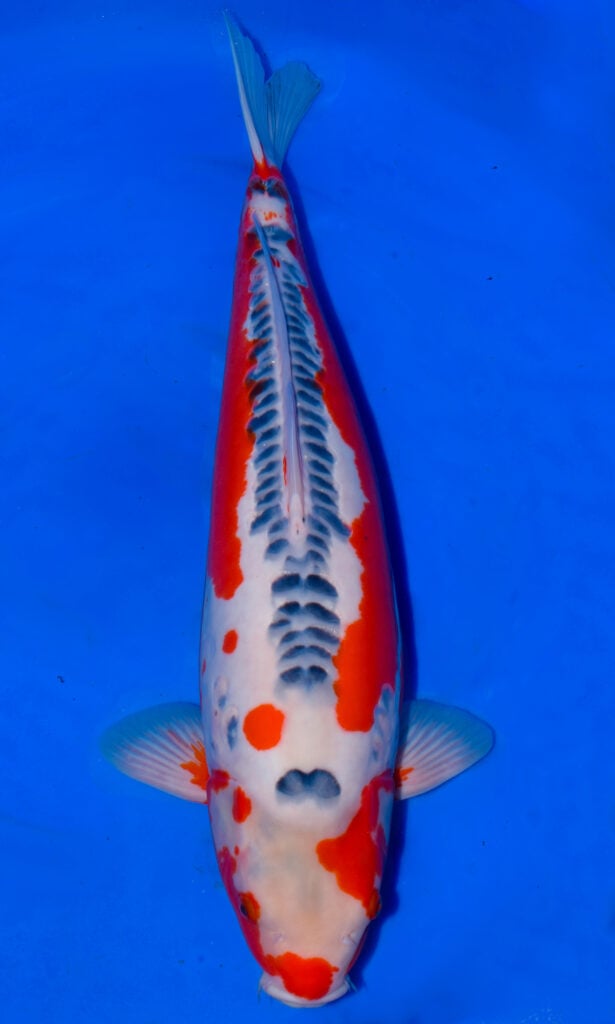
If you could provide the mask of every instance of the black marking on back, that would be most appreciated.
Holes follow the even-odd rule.
[[[339,515],[339,497],[334,481],[335,459],[329,443],[329,418],[318,377],[324,363],[302,292],[306,285],[301,268],[288,245],[293,236],[282,225],[259,223],[259,238],[265,238],[273,266],[286,324],[299,445],[303,460],[305,498],[307,509],[307,531],[301,543],[290,537],[285,499],[286,489],[281,438],[283,405],[275,356],[273,312],[267,297],[266,275],[269,264],[259,243],[254,253],[250,287],[250,304],[246,326],[253,365],[247,377],[252,413],[248,428],[255,437],[253,464],[256,471],[255,510],[250,532],[262,532],[267,536],[266,557],[280,564],[280,572],[271,586],[274,612],[269,630],[278,650],[281,683],[310,687],[334,680],[333,660],[340,644],[340,621],[335,609],[339,594],[328,578],[331,547],[334,536],[346,540],[350,531]],[[277,179],[257,180],[259,192],[287,199],[285,191]]]

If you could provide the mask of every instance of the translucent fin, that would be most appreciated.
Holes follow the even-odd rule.
[[[106,758],[123,773],[164,791],[187,800],[203,803],[207,801],[206,786],[208,776],[203,739],[200,709],[196,703],[176,702],[156,706],[122,719],[106,731],[101,739],[101,749]]]
[[[427,700],[419,700],[410,702],[406,720],[402,727],[396,773],[396,796],[401,799],[421,794],[442,784],[473,765],[489,752],[494,742],[494,735],[490,726],[467,711]]]
[[[230,13],[225,11],[224,15],[230,39],[243,116],[254,160],[259,165],[265,158],[272,165],[280,167],[296,129],[320,89],[320,82],[304,63],[290,62],[277,71],[266,81],[262,62],[252,42],[241,30]]]

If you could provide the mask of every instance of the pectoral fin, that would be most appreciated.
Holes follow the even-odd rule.
[[[107,730],[101,738],[102,752],[113,765],[125,774],[178,797],[195,802],[207,802],[206,787],[208,776],[199,706],[188,702],[175,702],[156,706],[124,718]]]
[[[427,700],[417,700],[409,704],[402,726],[396,770],[396,796],[401,799],[419,795],[440,785],[473,765],[489,752],[494,742],[494,734],[490,726],[467,711]]]

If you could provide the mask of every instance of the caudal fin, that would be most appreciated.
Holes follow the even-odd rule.
[[[297,62],[288,63],[266,80],[262,62],[252,42],[242,31],[230,13],[225,11],[224,15],[230,39],[242,110],[252,152],[256,164],[268,163],[280,167],[284,159],[294,132],[320,89],[321,83],[305,64]]]

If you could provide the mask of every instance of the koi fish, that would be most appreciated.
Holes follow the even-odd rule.
[[[344,995],[368,925],[377,916],[394,798],[407,798],[434,788],[481,759],[493,745],[491,728],[465,711],[424,700],[401,704],[400,638],[393,581],[375,472],[355,404],[312,286],[282,166],[293,133],[319,90],[320,83],[304,64],[291,62],[266,79],[256,48],[231,17],[226,16],[242,109],[253,159],[242,216],[216,454],[201,640],[200,704],[166,704],[126,718],[104,734],[103,752],[124,773],[185,799],[207,804],[220,872],[249,948],[263,970],[261,985],[268,994],[292,1006],[319,1006]]]

